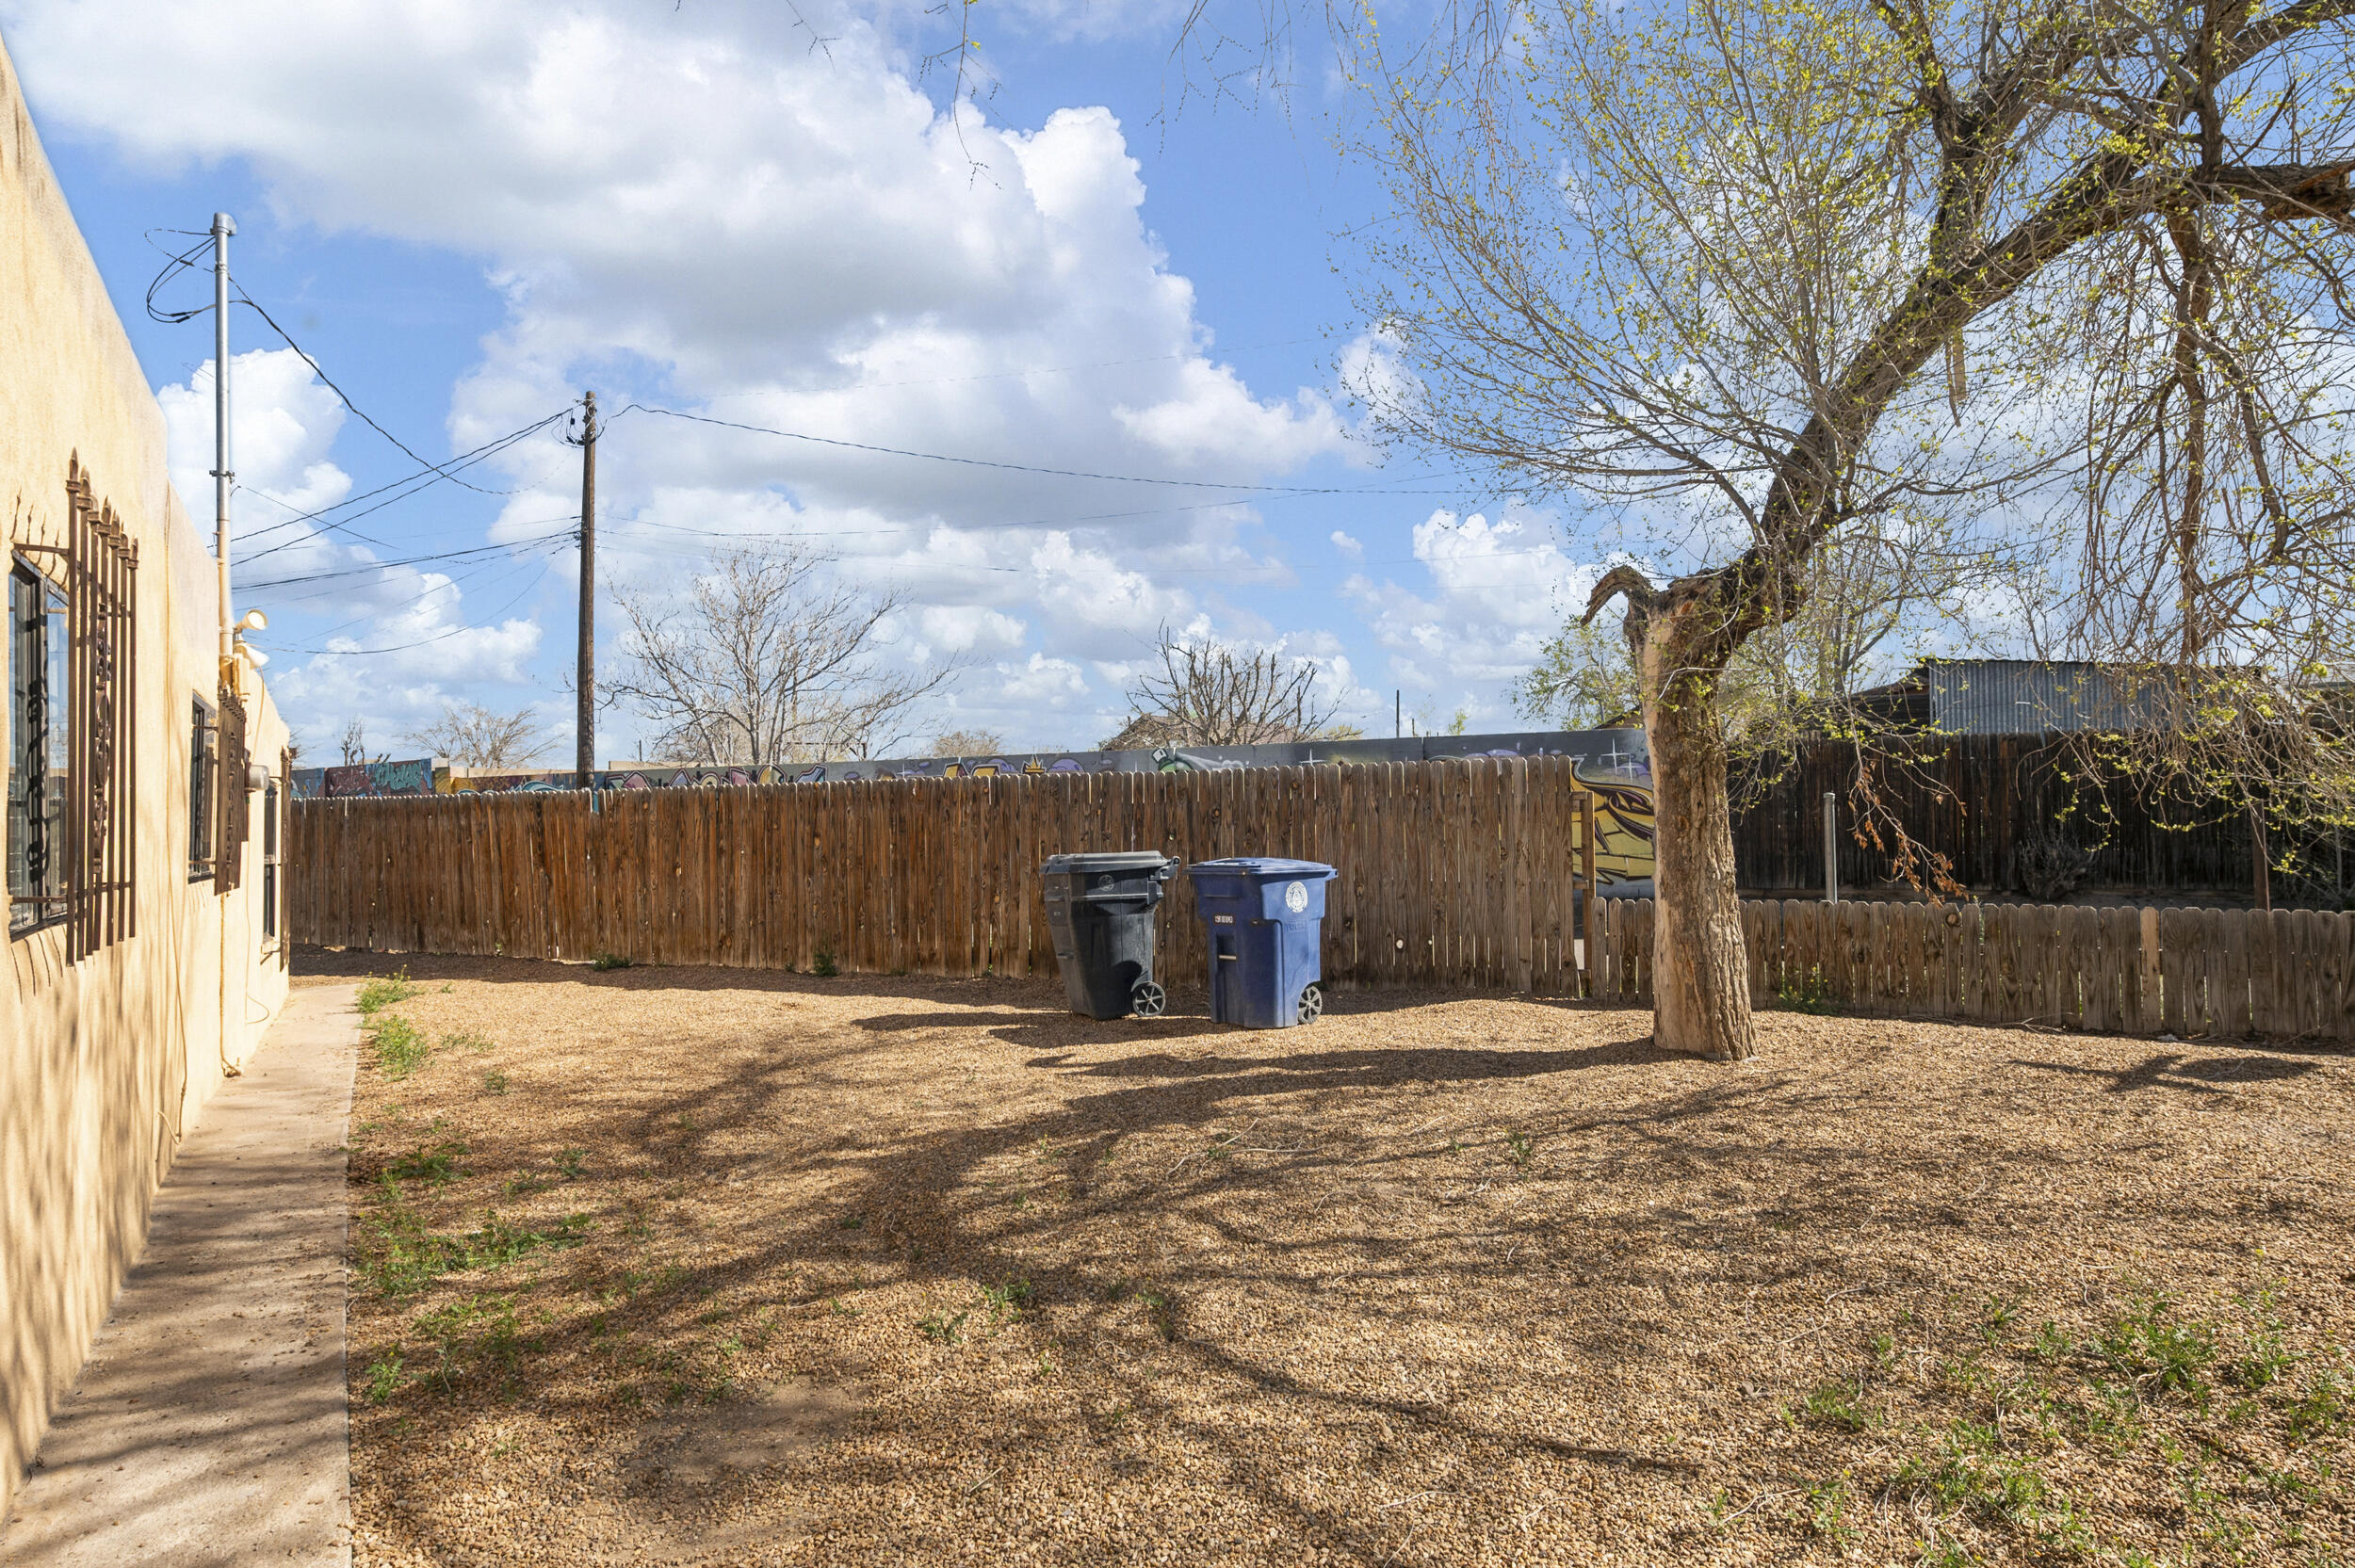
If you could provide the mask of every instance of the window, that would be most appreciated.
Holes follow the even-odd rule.
[[[218,775],[217,727],[214,709],[200,698],[192,699],[191,755],[189,787],[189,880],[206,879],[213,875],[218,817],[216,785]]]
[[[278,900],[281,789],[277,776],[273,775],[265,791],[262,907],[263,930],[266,937],[274,939],[279,933]]]
[[[11,936],[65,920],[70,905],[65,833],[70,766],[69,734],[70,647],[66,595],[47,575],[21,558],[13,563],[8,581],[9,729],[8,737],[7,863]]]
[[[137,933],[133,886],[134,831],[136,624],[132,615],[137,552],[110,505],[99,503],[77,458],[68,465],[66,543],[21,546],[9,564],[8,601],[8,866],[11,936],[63,922],[72,962]]]

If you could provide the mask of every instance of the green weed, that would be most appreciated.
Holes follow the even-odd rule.
[[[2114,1454],[2122,1455],[2139,1444],[2146,1428],[2139,1399],[2131,1386],[2120,1387],[2096,1381],[2090,1383],[2098,1403],[2082,1410],[2078,1419],[2087,1435],[2105,1445]]]
[[[437,1360],[429,1379],[445,1393],[451,1392],[470,1364],[512,1372],[525,1345],[518,1333],[512,1296],[478,1296],[441,1306],[421,1316],[412,1326],[415,1333],[431,1342]]]
[[[503,1072],[494,1070],[483,1073],[483,1086],[486,1092],[495,1096],[503,1096],[508,1092],[509,1079]]]
[[[830,948],[820,947],[814,954],[811,973],[818,978],[835,978],[839,972],[835,955]]]
[[[422,1145],[392,1161],[385,1168],[384,1175],[397,1181],[423,1181],[435,1187],[444,1186],[463,1175],[456,1163],[467,1151],[464,1144],[452,1140],[446,1140],[430,1146]]]
[[[963,1326],[971,1314],[968,1310],[959,1312],[952,1317],[943,1313],[936,1313],[923,1319],[919,1324],[919,1328],[926,1337],[938,1344],[955,1344],[961,1340]]]
[[[2304,1392],[2289,1405],[2286,1414],[2289,1431],[2294,1440],[2301,1444],[2314,1437],[2337,1431],[2349,1417],[2351,1389],[2347,1375],[2336,1371],[2324,1371],[2311,1378]]]
[[[365,1396],[371,1404],[382,1404],[392,1398],[401,1382],[402,1358],[397,1347],[381,1352],[371,1360],[367,1369],[365,1387]]]
[[[1841,1005],[1833,996],[1819,969],[1811,969],[1805,976],[1788,973],[1778,980],[1776,993],[1778,1003],[1787,1010],[1824,1016],[1841,1011]]]
[[[369,1017],[417,994],[419,988],[408,978],[405,966],[390,977],[369,977],[357,992],[356,1005],[364,1017]]]
[[[596,972],[606,972],[631,967],[634,962],[629,956],[609,953],[598,953],[593,958],[591,967]]]
[[[1013,1279],[996,1286],[985,1285],[982,1286],[983,1299],[990,1311],[993,1321],[1001,1322],[1016,1319],[1035,1300],[1035,1290],[1026,1279]]]
[[[1845,1520],[1850,1499],[1844,1477],[1809,1486],[1806,1495],[1809,1526],[1814,1534],[1843,1546],[1855,1538],[1856,1531]]]
[[[1861,1380],[1843,1380],[1820,1384],[1800,1402],[1797,1415],[1819,1426],[1859,1433],[1878,1424],[1881,1417],[1877,1410],[1864,1403]]]
[[[413,1210],[396,1201],[361,1225],[362,1269],[380,1293],[390,1296],[411,1295],[444,1275],[502,1267],[539,1250],[577,1245],[583,1240],[592,1220],[586,1215],[572,1215],[544,1229],[524,1229],[486,1213],[486,1224],[473,1232],[455,1236],[428,1232]]]
[[[566,1148],[559,1153],[556,1161],[557,1170],[561,1176],[568,1181],[579,1179],[583,1173],[586,1151],[578,1148]]]
[[[464,1031],[445,1033],[440,1045],[445,1049],[464,1049],[473,1054],[487,1054],[495,1048],[495,1043],[482,1035]]]
[[[372,1018],[366,1027],[380,1071],[388,1080],[404,1078],[428,1059],[431,1049],[425,1036],[408,1020],[397,1014],[385,1013]]]
[[[2306,1358],[2304,1353],[2289,1349],[2283,1341],[2282,1320],[2271,1312],[2271,1293],[2262,1291],[2248,1304],[2260,1313],[2259,1326],[2246,1336],[2242,1348],[2226,1367],[2226,1376],[2240,1388],[2254,1394],[2282,1381],[2291,1368]]]
[[[1135,1293],[1138,1300],[1146,1307],[1149,1317],[1164,1339],[1174,1343],[1179,1336],[1175,1304],[1165,1292],[1141,1290]]]
[[[1994,1429],[1973,1422],[1957,1420],[1942,1438],[1938,1455],[1909,1457],[1891,1480],[1894,1490],[1935,1503],[1942,1512],[1961,1509],[2017,1525],[2035,1525],[2048,1495],[2048,1483],[2035,1469],[2000,1452]]]
[[[2009,1302],[1990,1296],[1983,1303],[1979,1331],[1982,1339],[1990,1346],[1997,1344],[2004,1338],[2010,1325],[2019,1317],[2020,1307],[2016,1302]]]
[[[1516,1132],[1508,1135],[1506,1154],[1506,1159],[1518,1169],[1527,1171],[1534,1155],[1534,1145],[1531,1140],[1521,1133]]]
[[[2210,1393],[2204,1374],[2219,1354],[2211,1324],[2172,1317],[2173,1299],[2158,1292],[2141,1298],[2131,1310],[2120,1316],[2093,1349],[2110,1366],[2158,1391],[2180,1394],[2204,1405]]]

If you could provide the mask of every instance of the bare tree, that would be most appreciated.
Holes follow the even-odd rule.
[[[1004,750],[1004,742],[997,733],[979,729],[955,729],[937,735],[933,741],[930,754],[938,757],[991,756]]]
[[[531,708],[502,715],[470,703],[445,704],[439,720],[408,733],[405,738],[457,766],[474,768],[516,770],[539,759],[548,743]]]
[[[825,560],[788,542],[728,552],[694,579],[682,604],[643,590],[617,593],[625,622],[620,671],[607,685],[608,700],[627,703],[654,728],[650,746],[669,761],[707,765],[755,765],[869,754],[898,737],[892,727],[918,702],[947,686],[960,667],[948,661],[921,671],[893,671],[883,662],[877,629],[900,604],[895,595],[863,593],[838,582]]]
[[[1126,692],[1133,712],[1122,732],[1105,742],[1107,749],[1164,745],[1233,746],[1296,742],[1330,736],[1337,704],[1321,688],[1322,669],[1313,660],[1286,655],[1276,649],[1247,650],[1216,639],[1185,637],[1163,626],[1155,650],[1156,665],[1138,677]]]
[[[1586,616],[1623,597],[1657,789],[1656,1038],[1663,1046],[1736,1059],[1755,1052],[1730,832],[1722,687],[1746,643],[1804,613],[1827,542],[1939,525],[1977,550],[2005,548],[2008,524],[2055,511],[2056,488],[2097,477],[2101,459],[2067,429],[2069,410],[2131,411],[2142,348],[2103,329],[2129,305],[2192,326],[2214,388],[2228,351],[2241,381],[2283,389],[2250,400],[2209,395],[2210,418],[2246,420],[2259,509],[2266,510],[2254,453],[2330,441],[2328,419],[2301,420],[2291,368],[2212,326],[2201,296],[2120,266],[2162,232],[2186,264],[2173,230],[2188,218],[2206,252],[2248,258],[2249,324],[2336,352],[2345,323],[2336,251],[2355,200],[2355,98],[2344,93],[2353,0],[2299,0],[2262,13],[2242,0],[2158,8],[2013,0],[1933,8],[1919,0],[1838,0],[1792,9],[1700,0],[1641,8],[1560,0],[1514,16],[1510,48],[1451,10],[1431,48],[1391,66],[1367,28],[1358,69],[1379,109],[1371,152],[1389,183],[1397,221],[1370,227],[1365,302],[1409,374],[1374,412],[1395,436],[1489,464],[1527,493],[1572,490],[1617,506],[1683,572],[1662,588],[1630,566],[1604,575]],[[2082,576],[2093,556],[2141,550],[2111,503],[2091,499],[2078,546],[2049,533],[2037,550],[2062,578]],[[2306,509],[2283,492],[2288,528],[2270,555],[2314,555],[2312,529],[2346,537],[2345,513]],[[2179,424],[2176,496],[2209,462]],[[2170,336],[2170,407],[2191,403]]]
[[[341,765],[348,767],[385,761],[386,753],[370,752],[366,742],[363,720],[355,716],[349,722],[340,739]]]

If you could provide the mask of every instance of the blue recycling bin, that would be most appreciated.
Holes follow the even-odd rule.
[[[1216,1021],[1263,1029],[1312,1023],[1322,1012],[1321,924],[1325,906],[1326,883],[1337,875],[1335,868],[1320,863],[1280,858],[1238,857],[1195,863],[1187,867],[1206,930],[1211,1017]]]

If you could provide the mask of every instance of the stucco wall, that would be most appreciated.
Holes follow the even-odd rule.
[[[138,934],[70,965],[61,928],[9,941],[0,970],[0,1517],[143,1238],[150,1202],[177,1145],[283,1005],[287,982],[278,954],[262,939],[262,794],[245,796],[252,821],[242,887],[228,897],[187,875],[190,697],[213,699],[220,683],[209,552],[168,485],[163,419],[32,128],[11,61],[0,46],[0,486],[9,545],[63,543],[69,460],[77,457],[139,547],[134,603],[138,633],[135,895]],[[287,739],[284,724],[249,673],[246,701],[252,757],[275,768]]]

